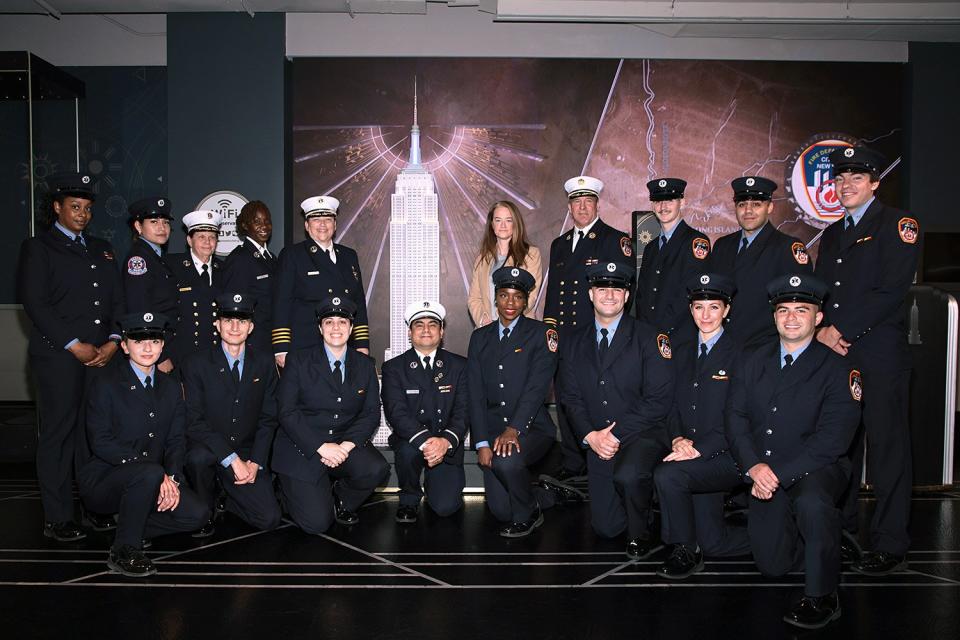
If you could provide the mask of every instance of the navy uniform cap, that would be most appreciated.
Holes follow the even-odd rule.
[[[74,172],[63,172],[52,175],[48,179],[48,183],[52,192],[56,195],[75,197],[94,200],[95,196],[93,189],[95,183],[91,175]]]
[[[811,275],[805,274],[789,274],[772,279],[767,285],[767,291],[771,305],[775,305],[784,302],[802,302],[815,304],[821,307],[828,291],[828,287],[823,281]]]
[[[127,207],[132,220],[140,220],[158,218],[164,218],[172,220],[170,199],[164,197],[147,197],[134,202]]]
[[[532,290],[535,285],[535,279],[529,272],[519,267],[504,266],[497,269],[492,275],[495,290],[506,288],[523,291],[528,294]]]
[[[224,293],[216,298],[218,317],[225,318],[232,318],[249,319],[253,317],[254,313],[255,304],[251,296],[241,293]]]
[[[649,181],[646,186],[649,192],[649,199],[654,202],[661,201],[665,201],[683,198],[687,181],[677,178],[660,178]]]
[[[605,287],[629,289],[633,280],[635,273],[635,269],[628,265],[622,263],[608,262],[588,266],[586,270],[587,279],[591,287]]]
[[[886,163],[884,156],[875,150],[862,146],[854,146],[852,147],[839,147],[829,154],[829,159],[833,167],[833,174],[836,175],[848,171],[880,174]]]
[[[772,200],[772,194],[779,187],[774,181],[758,176],[745,176],[732,180],[731,185],[734,192],[734,202],[739,202],[747,200],[768,201]]]
[[[686,285],[688,300],[724,300],[729,304],[737,290],[734,280],[721,274],[713,273],[701,273],[691,278]]]
[[[343,317],[353,322],[357,311],[357,306],[348,298],[341,296],[329,296],[320,303],[316,309],[316,315],[319,322],[328,317]]]
[[[126,314],[119,319],[120,328],[124,336],[135,339],[163,338],[164,332],[170,325],[169,319],[164,314],[140,311]]]

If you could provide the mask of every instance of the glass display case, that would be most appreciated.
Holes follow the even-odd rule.
[[[79,101],[84,98],[84,84],[72,76],[28,52],[0,52],[0,210],[4,226],[0,241],[0,305],[15,304],[16,263],[21,242],[40,230],[37,216],[43,206],[48,187],[47,180],[55,172],[79,170]]]

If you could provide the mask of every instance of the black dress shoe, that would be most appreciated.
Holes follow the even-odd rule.
[[[798,602],[783,618],[784,622],[805,629],[820,629],[841,616],[841,609],[839,603],[838,594],[835,592],[829,595],[820,597],[804,596]]]
[[[702,551],[699,547],[694,551],[681,544],[675,544],[672,549],[670,555],[664,563],[656,572],[659,576],[669,579],[681,580],[701,571],[705,568]]]
[[[144,577],[155,574],[156,570],[152,562],[141,550],[129,545],[122,545],[118,548],[111,548],[110,554],[107,563],[107,565],[113,573],[119,573],[126,576],[133,577]]]
[[[360,520],[357,513],[348,509],[340,497],[334,493],[335,518],[338,523],[349,526],[357,524]]]
[[[859,562],[862,558],[863,552],[856,538],[849,531],[841,530],[841,562],[846,563],[854,563]]]
[[[530,534],[537,528],[543,524],[544,520],[542,512],[538,507],[529,520],[522,522],[518,522],[512,523],[503,527],[499,530],[499,536],[507,538],[517,538],[526,536]]]
[[[556,494],[560,502],[564,504],[580,503],[584,501],[587,497],[585,493],[573,487],[547,475],[541,475],[537,485]]]
[[[74,542],[86,538],[86,534],[77,524],[72,521],[57,523],[45,522],[43,533],[45,537],[51,538],[59,542]]]
[[[626,552],[627,557],[636,560],[645,560],[664,547],[659,541],[646,539],[638,537],[630,540],[627,545]]]
[[[882,551],[866,552],[860,560],[852,565],[852,569],[857,572],[865,575],[874,576],[884,576],[907,569],[908,563],[905,556],[901,555],[897,555]]]
[[[215,532],[215,524],[211,518],[201,529],[192,533],[190,537],[197,538],[206,538],[212,536]]]
[[[398,523],[407,524],[416,522],[418,518],[418,512],[416,507],[408,505],[401,505],[398,509],[395,516],[395,521]]]
[[[83,523],[94,531],[99,532],[104,532],[114,530],[117,526],[116,521],[113,515],[108,515],[100,514],[88,511],[85,511],[83,517]]]

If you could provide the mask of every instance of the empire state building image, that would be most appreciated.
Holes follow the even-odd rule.
[[[404,310],[412,301],[439,300],[439,277],[440,273],[438,203],[434,177],[421,163],[420,142],[420,131],[417,120],[417,99],[415,82],[413,120],[410,135],[411,142],[407,166],[398,174],[391,200],[390,235],[390,345],[385,351],[385,359],[400,355],[410,347],[407,327],[404,322]]]

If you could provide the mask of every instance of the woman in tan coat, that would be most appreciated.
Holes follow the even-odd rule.
[[[535,285],[529,296],[530,303],[524,313],[527,317],[536,318],[534,309],[542,279],[541,255],[539,249],[531,244],[527,237],[522,216],[514,203],[506,200],[495,202],[488,211],[486,228],[474,266],[468,298],[468,308],[474,324],[478,327],[488,324],[497,317],[493,309],[494,292],[491,274],[500,266],[520,266],[535,277]]]

